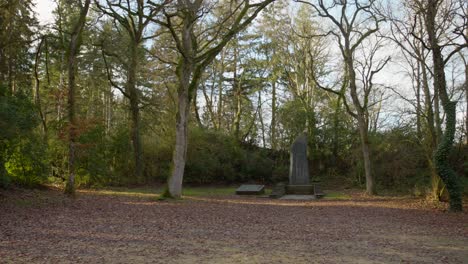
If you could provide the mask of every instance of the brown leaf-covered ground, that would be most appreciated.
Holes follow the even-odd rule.
[[[288,201],[251,197],[237,197],[233,195],[189,196],[177,201],[159,201],[150,193],[123,193],[95,191],[81,191],[75,200],[66,198],[57,190],[32,191],[15,190],[0,193],[0,263],[468,263],[468,208],[462,213],[450,213],[440,207],[436,208],[420,200],[409,198],[383,197],[371,198],[360,195],[352,194],[346,199],[324,199],[317,201]]]

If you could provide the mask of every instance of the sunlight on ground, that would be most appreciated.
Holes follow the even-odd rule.
[[[339,207],[344,206],[354,207],[373,208],[403,209],[406,210],[414,210],[416,209],[397,203],[389,203],[389,201],[369,201],[361,200],[363,201],[343,200],[324,200],[302,201],[298,201],[288,200],[288,201],[273,199],[248,199],[244,200],[234,199],[221,199],[201,197],[184,197],[187,199],[198,201],[210,202],[214,202],[234,204],[268,205],[282,206],[301,207],[331,207],[335,206]]]
[[[100,195],[128,196],[137,197],[141,197],[156,198],[163,192],[163,188],[119,188],[115,188],[101,189],[84,189],[77,191],[80,193],[84,193]],[[231,195],[235,194],[236,187],[185,187],[183,190],[183,196],[197,196],[216,196]]]
[[[354,200],[352,196],[339,192],[328,192],[324,198],[312,201],[287,201],[274,199],[270,199],[266,196],[240,196],[234,195],[236,187],[186,187],[183,191],[183,195],[181,200],[167,200],[167,203],[181,202],[185,200],[235,204],[267,205],[284,206],[318,207],[333,206],[345,206],[369,208],[379,208],[402,209],[414,210],[415,209],[399,202],[392,203],[391,200],[398,200],[398,197],[388,197],[380,199],[362,197]],[[162,188],[136,188],[132,189],[126,188],[109,188],[111,189],[93,190],[79,190],[80,193],[87,194],[117,196],[127,197],[146,198],[150,201],[125,201],[124,204],[130,204],[150,206],[156,205],[159,197],[163,190]],[[272,191],[267,189],[266,194]]]
[[[78,193],[92,194],[96,195],[100,195],[121,196],[134,197],[151,198],[155,198],[159,196],[159,194],[155,193],[143,192],[142,190],[138,190],[122,189],[121,190],[117,189],[109,189],[101,190],[89,189],[85,189],[81,190],[78,190]]]

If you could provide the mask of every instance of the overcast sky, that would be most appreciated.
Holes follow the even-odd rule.
[[[52,22],[53,21],[53,17],[52,12],[54,9],[56,5],[54,1],[52,0],[35,0],[36,5],[35,10],[38,14],[38,18],[41,24],[44,24],[48,22]]]

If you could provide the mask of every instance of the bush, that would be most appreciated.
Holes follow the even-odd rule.
[[[415,134],[410,130],[402,128],[396,128],[385,133],[374,135],[373,142],[373,150],[372,148],[373,158],[374,172],[377,184],[382,188],[389,189],[399,189],[398,191],[416,191],[419,195],[423,195],[424,190],[430,185],[430,176],[423,148],[418,144],[418,140]]]
[[[7,161],[5,165],[6,170],[11,178],[11,182],[27,187],[33,187],[46,181],[48,173],[46,147],[42,141],[36,137],[32,137],[30,138],[23,138],[10,147],[7,155]]]
[[[26,94],[19,92],[13,96],[8,96],[4,93],[4,89],[0,86],[0,185],[2,187],[6,187],[11,182],[28,187],[32,187],[45,181],[47,173],[47,163],[46,146],[41,137],[33,132],[39,123],[39,118],[35,110],[35,107]]]
[[[275,170],[274,161],[269,155],[268,151],[251,145],[243,145],[236,141],[234,137],[213,131],[195,128],[190,131],[190,135],[186,167],[185,171],[184,182],[189,183],[203,184],[212,183],[229,183],[252,182],[267,183],[272,182],[273,176],[273,171]]]

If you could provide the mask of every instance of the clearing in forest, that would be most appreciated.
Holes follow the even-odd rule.
[[[468,216],[466,207],[464,213],[450,213],[441,208],[433,208],[419,199],[388,197],[370,198],[355,194],[315,201],[294,201],[274,200],[251,197],[239,197],[214,190],[208,196],[206,190],[187,190],[184,200],[168,201],[158,201],[152,191],[80,191],[76,199],[65,198],[59,191],[51,190],[32,191],[14,190],[0,194],[0,262],[5,263],[403,263],[468,263]]]

